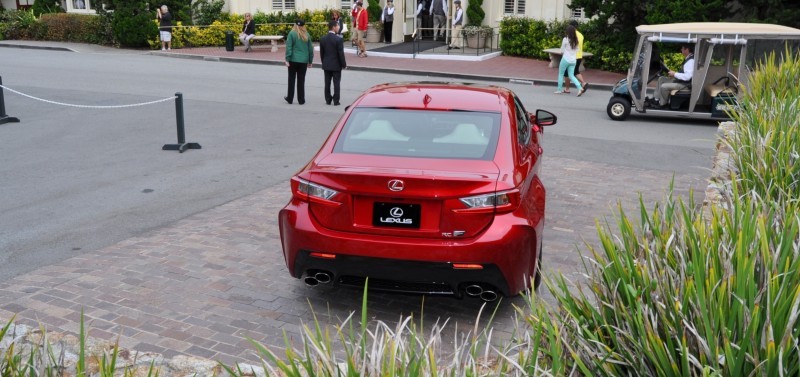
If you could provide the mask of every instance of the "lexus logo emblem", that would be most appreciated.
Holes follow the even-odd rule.
[[[401,180],[397,179],[393,179],[388,182],[388,186],[389,190],[397,192],[402,191],[404,188],[404,182]]]
[[[398,207],[395,207],[390,210],[390,215],[393,217],[397,218],[402,216],[404,212],[403,211],[402,209]]]

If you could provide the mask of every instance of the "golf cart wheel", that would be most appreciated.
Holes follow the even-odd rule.
[[[631,104],[629,100],[623,97],[615,96],[610,99],[607,108],[607,113],[609,117],[613,120],[618,121],[622,121],[626,119],[630,115],[631,109]]]

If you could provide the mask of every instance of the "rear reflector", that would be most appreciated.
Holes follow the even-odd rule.
[[[453,264],[453,268],[456,269],[483,269],[483,266],[479,264]]]
[[[324,259],[335,259],[336,257],[336,255],[335,254],[325,253],[313,252],[309,254],[312,258],[313,257]]]

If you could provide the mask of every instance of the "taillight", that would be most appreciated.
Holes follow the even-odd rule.
[[[458,212],[490,212],[494,211],[503,212],[507,212],[512,211],[519,206],[520,196],[518,189],[511,190],[498,192],[462,198],[458,199],[467,207],[466,209],[454,210]]]
[[[294,196],[303,201],[308,201],[331,202],[331,198],[338,194],[339,191],[296,177],[292,179],[292,187]]]

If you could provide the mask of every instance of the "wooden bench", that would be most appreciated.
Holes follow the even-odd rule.
[[[550,61],[549,68],[558,68],[562,57],[562,52],[560,48],[550,48],[548,49],[544,49],[543,51],[549,54]],[[588,52],[583,51],[583,57],[584,61],[579,70],[580,71],[585,71],[585,59],[593,56],[593,54]]]
[[[277,52],[278,48],[278,41],[283,39],[285,37],[278,35],[257,35],[251,38],[251,43],[254,41],[270,41],[271,47],[270,51],[273,52]]]

